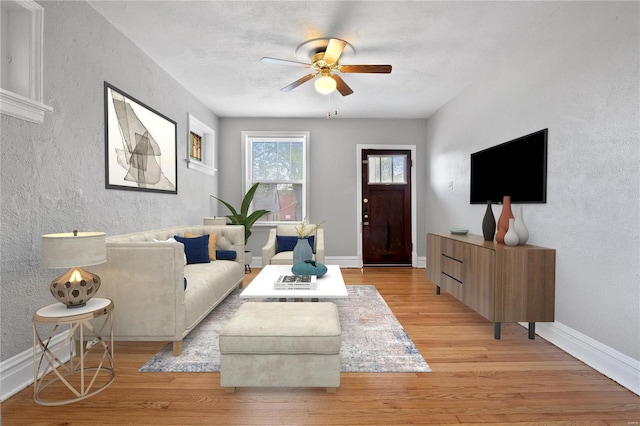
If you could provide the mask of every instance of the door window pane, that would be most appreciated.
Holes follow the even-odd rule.
[[[367,157],[368,163],[368,177],[369,175],[368,184],[406,184],[407,182],[406,176],[407,162],[407,155],[372,155]]]

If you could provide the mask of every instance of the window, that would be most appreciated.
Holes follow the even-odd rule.
[[[370,155],[367,157],[368,161],[368,172],[369,184],[406,184],[407,182],[406,173],[407,155]]]
[[[257,222],[259,223],[292,222],[301,222],[307,215],[307,157],[309,138],[309,132],[242,132],[242,136],[245,143],[245,191],[258,181],[260,184],[253,200],[253,209],[263,209],[271,211]]]

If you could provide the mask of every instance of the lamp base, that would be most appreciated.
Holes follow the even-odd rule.
[[[100,277],[81,268],[71,268],[71,269],[51,282],[50,287],[50,291],[54,298],[68,307],[66,308],[78,308],[86,305],[86,302],[92,298],[97,292],[101,283]]]

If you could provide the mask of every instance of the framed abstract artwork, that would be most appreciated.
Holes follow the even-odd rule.
[[[105,113],[105,180],[107,189],[116,189],[157,192],[177,194],[177,123],[172,120],[104,81]]]

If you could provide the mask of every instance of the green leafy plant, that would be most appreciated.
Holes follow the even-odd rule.
[[[212,195],[212,197],[219,201],[227,207],[231,214],[224,217],[228,217],[233,225],[243,225],[245,229],[245,245],[246,245],[251,234],[251,228],[258,219],[264,215],[271,212],[267,210],[256,210],[249,214],[249,208],[259,185],[259,183],[255,183],[246,193],[242,201],[241,207],[239,212],[229,203],[219,198]]]

